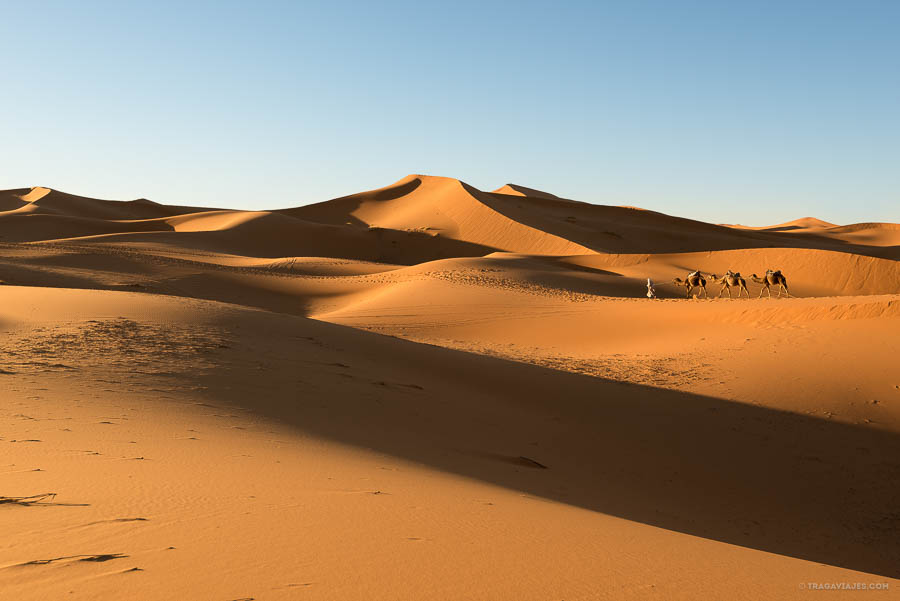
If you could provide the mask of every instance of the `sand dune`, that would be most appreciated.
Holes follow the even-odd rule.
[[[838,227],[834,224],[812,217],[806,217],[776,225],[753,229],[768,231],[806,230],[823,229]]]
[[[866,598],[888,599],[900,588],[897,501],[900,496],[900,263],[900,225],[878,222],[839,226],[809,217],[765,228],[716,225],[633,208],[591,205],[513,184],[486,193],[455,179],[412,174],[390,186],[299,208],[246,211],[177,207],[145,201],[104,201],[37,187],[0,192],[0,446],[3,452],[0,511],[6,519],[0,550],[0,598],[31,599],[388,599],[795,599],[808,583],[878,583]],[[751,299],[688,300],[672,280],[690,271],[760,273],[770,268],[784,270],[792,297],[760,300],[761,285],[749,281]],[[655,281],[660,300],[645,299],[647,277]],[[829,599],[857,598],[859,591],[827,591]]]
[[[886,247],[892,247],[895,252],[900,246],[900,225],[892,223],[861,223],[832,228],[826,231],[825,235],[857,245],[862,245]],[[893,257],[897,257],[896,252]]]
[[[558,196],[542,191],[515,184],[507,184],[491,192],[494,194],[499,194],[530,197],[557,200],[561,200]]]
[[[100,200],[69,194],[46,188],[36,187],[19,197],[27,204],[26,208],[28,212],[107,220],[133,220],[148,219],[204,210],[199,208],[162,205],[146,199],[127,201]]]
[[[42,188],[2,192],[5,211],[0,211],[0,237],[15,242],[68,239],[99,235],[156,232],[222,232],[241,227],[253,232],[234,232],[235,254],[254,254],[247,244],[248,235],[259,236],[257,243],[267,249],[253,256],[289,255],[298,238],[327,247],[329,238],[342,237],[341,250],[330,250],[322,255],[408,264],[457,256],[480,256],[493,251],[548,255],[568,255],[598,253],[666,253],[774,247],[813,248],[895,259],[899,256],[900,229],[894,224],[859,224],[837,227],[809,218],[767,228],[750,229],[715,225],[632,208],[593,205],[566,200],[521,186],[508,185],[499,189],[507,192],[485,193],[455,179],[412,175],[384,188],[294,209],[246,213],[161,205],[148,201],[105,201],[75,196]],[[165,236],[164,245],[183,239],[189,247],[203,246],[197,238],[208,238],[214,250],[227,252],[228,236],[203,236]],[[150,241],[146,236],[123,236],[121,241]],[[341,231],[321,228],[313,235],[314,224],[340,227]],[[311,244],[299,245],[305,254]]]
[[[767,232],[782,232],[804,237],[806,241],[820,242],[827,240],[853,245],[855,252],[866,254],[865,247],[891,247],[887,253],[881,252],[876,255],[888,258],[897,259],[900,255],[897,250],[900,245],[900,225],[892,223],[859,223],[841,226],[832,224],[815,218],[808,217],[777,225],[754,228],[745,226],[732,226],[739,229]]]
[[[29,193],[30,193],[32,189],[15,189],[9,190],[0,191],[0,212],[12,211],[21,208],[29,203],[21,198]]]
[[[347,223],[395,230],[421,232],[476,244],[490,249],[535,254],[573,254],[590,251],[586,248],[561,237],[530,227],[495,210],[493,197],[455,179],[429,176],[411,175],[386,188],[290,210],[290,214],[314,221],[335,224]]]

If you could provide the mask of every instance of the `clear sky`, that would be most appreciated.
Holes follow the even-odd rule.
[[[900,7],[897,0],[726,1],[620,1],[263,2],[0,1],[0,188],[47,186],[86,196],[256,209],[300,205],[386,185],[412,172],[451,176],[488,191],[510,181],[590,203],[634,205],[704,220],[764,225],[809,215],[835,222],[900,221]]]

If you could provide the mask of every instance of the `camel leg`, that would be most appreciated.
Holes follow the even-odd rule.
[[[720,292],[717,298],[721,298],[726,289],[726,286],[724,285],[720,288]],[[729,297],[730,295],[730,288],[729,290]]]
[[[693,287],[688,284],[686,287],[686,298],[690,298],[692,288]]]

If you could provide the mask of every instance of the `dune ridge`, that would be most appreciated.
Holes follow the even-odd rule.
[[[477,244],[499,250],[537,254],[572,254],[591,251],[566,239],[528,226],[494,210],[486,194],[458,180],[432,176],[410,175],[385,188],[286,211],[290,214],[311,220],[334,224],[355,223],[364,226],[406,231],[421,231],[434,236],[442,236]]]
[[[273,240],[309,241],[301,245],[284,244],[283,255],[318,244],[329,246],[325,238],[336,235],[343,239],[344,257],[365,260],[384,260],[407,264],[456,256],[479,256],[495,251],[547,255],[569,255],[599,253],[664,253],[775,247],[814,248],[893,259],[900,257],[900,229],[897,224],[871,223],[836,226],[810,217],[767,228],[728,227],[675,217],[652,211],[575,202],[511,183],[493,192],[482,192],[456,179],[412,174],[384,188],[295,208],[248,212],[162,205],[148,200],[106,201],[71,195],[45,188],[0,191],[0,239],[18,242],[48,241],[121,234],[122,241],[149,241],[146,232],[177,232],[163,238],[168,245],[181,237],[193,247],[203,244],[198,236],[184,235],[193,232],[221,232],[207,237],[216,250],[226,250],[232,237],[237,252],[248,252],[246,228],[251,227],[269,256],[279,253]],[[343,232],[317,227],[313,224],[341,227]]]

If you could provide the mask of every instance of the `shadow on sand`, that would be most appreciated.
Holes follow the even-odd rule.
[[[219,358],[221,367],[203,378],[210,399],[237,404],[311,434],[399,457],[522,492],[654,526],[727,543],[891,577],[900,577],[900,437],[888,432],[689,393],[621,383],[404,341],[335,325],[282,315],[263,317],[251,333],[244,324],[235,346]],[[265,373],[245,367],[259,364],[265,355]]]

